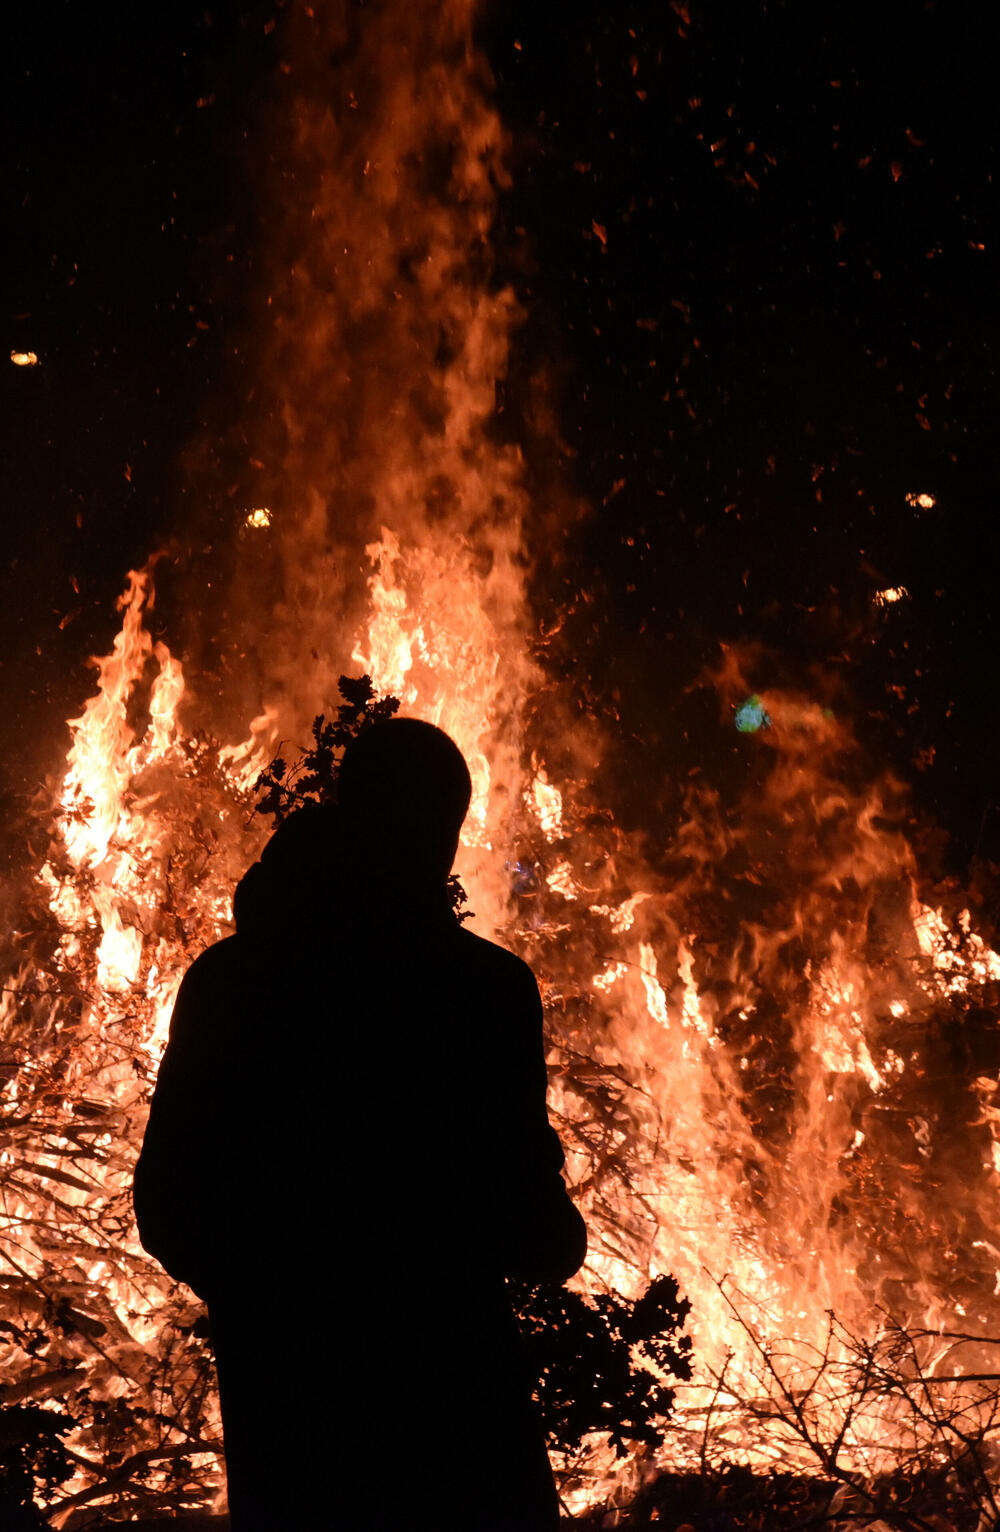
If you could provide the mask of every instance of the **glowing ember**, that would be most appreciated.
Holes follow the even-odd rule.
[[[562,814],[562,795],[558,788],[549,782],[545,769],[538,767],[525,797],[526,802],[538,821],[546,840],[551,842],[560,838],[563,833]]]
[[[33,367],[39,365],[39,356],[33,351],[26,351],[12,350],[10,353],[10,360],[15,366],[22,367]]]
[[[563,859],[546,875],[546,882],[550,889],[561,894],[565,900],[576,900],[578,893],[571,864]]]
[[[906,503],[915,509],[922,510],[928,510],[934,508],[936,504],[936,497],[928,492],[909,492],[905,495]]]
[[[246,513],[244,524],[247,528],[262,529],[271,526],[271,511],[265,507],[258,507],[250,510]]]

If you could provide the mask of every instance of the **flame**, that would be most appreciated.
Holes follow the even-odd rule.
[[[857,793],[838,774],[853,748],[848,726],[805,698],[769,692],[771,762],[762,789],[726,819],[711,789],[693,789],[670,856],[684,871],[672,888],[610,827],[603,857],[582,827],[595,808],[585,782],[555,782],[534,752],[512,767],[499,680],[505,633],[491,616],[492,592],[463,545],[415,547],[386,530],[369,547],[369,622],[352,649],[384,688],[406,687],[411,708],[451,729],[473,762],[477,798],[467,841],[489,921],[511,940],[550,943],[533,955],[550,1001],[576,992],[575,960],[603,950],[604,962],[586,975],[585,1037],[596,1067],[609,1060],[634,1083],[621,1119],[629,1179],[610,1187],[596,1172],[582,1129],[589,1110],[571,1076],[560,1074],[560,1011],[553,1011],[554,1104],[568,1133],[569,1163],[590,1218],[593,1246],[582,1286],[638,1292],[647,1276],[672,1269],[694,1299],[696,1354],[706,1379],[688,1397],[696,1412],[724,1372],[731,1407],[759,1380],[752,1337],[758,1327],[804,1349],[820,1347],[827,1309],[860,1324],[904,1272],[920,1317],[990,1312],[983,1291],[952,1297],[931,1269],[910,1266],[914,1251],[885,1243],[856,1167],[875,1165],[872,1126],[857,1127],[858,1104],[909,1100],[918,1083],[927,1009],[978,995],[1000,980],[1000,957],[975,930],[967,908],[952,916],[916,896],[914,857],[886,810],[901,789],[888,778]],[[72,740],[56,804],[56,848],[36,874],[59,932],[53,964],[91,977],[82,1020],[85,1041],[64,1084],[131,1112],[141,1101],[164,1041],[169,1009],[189,953],[163,919],[164,876],[178,846],[177,799],[202,816],[213,802],[210,786],[196,774],[180,715],[186,696],[182,665],[144,626],[153,598],[149,571],[132,571],[121,602],[122,624],[109,655],[97,662],[98,690],[70,726]],[[243,816],[219,807],[238,805],[277,740],[279,710],[270,705],[253,720],[247,739],[210,757],[228,859],[209,880],[192,876],[186,889],[203,943],[224,930],[234,862],[246,857]],[[86,1292],[101,1291],[141,1357],[155,1356],[158,1311],[169,1299],[131,1238],[119,1245],[134,1271],[108,1279],[106,1246],[95,1242],[81,1276]],[[719,881],[735,858],[751,889],[770,889],[769,917],[739,921],[728,956],[711,924],[696,929],[688,912],[724,914]],[[558,904],[525,924],[498,853],[533,827],[541,884]],[[989,1140],[980,1195],[994,1196],[1000,1168],[1000,1081],[986,1074],[974,1082]],[[892,1192],[919,1227],[944,1227],[934,1187]],[[910,1139],[918,1161],[930,1162],[946,1126],[910,1105]],[[747,1424],[737,1452],[748,1462],[795,1461],[793,1444],[755,1437]],[[13,1210],[28,1270],[50,1271],[53,1255],[23,1234],[35,1213],[30,1197]],[[885,1419],[845,1434],[862,1463],[877,1463],[879,1431],[891,1447],[891,1425]],[[570,1496],[579,1509],[607,1492],[619,1469],[595,1451],[590,1484]],[[127,1056],[144,1060],[145,1085],[128,1081],[114,1038],[124,1005],[130,1016]],[[715,680],[725,712],[728,691],[746,692],[737,656],[729,655]],[[37,1160],[41,1176],[65,1171],[64,1138]],[[827,1430],[837,1428],[837,1400],[815,1388],[814,1403]],[[878,910],[888,932],[872,958],[871,921]],[[120,1166],[102,1191],[112,1202],[128,1177]],[[991,1262],[992,1240],[971,1243]],[[847,1223],[833,1215],[837,1203],[853,1210]],[[23,1070],[11,1095],[25,1093]]]
[[[657,961],[653,948],[644,942],[639,944],[639,954],[643,985],[646,997],[646,1004],[649,1015],[656,1024],[664,1028],[669,1027],[669,1020],[666,996],[662,986],[657,977]]]
[[[179,981],[193,954],[226,932],[233,878],[243,860],[244,783],[251,747],[234,748],[229,772],[184,735],[178,717],[186,695],[182,664],[144,625],[154,600],[151,569],[130,572],[119,606],[123,620],[110,653],[97,661],[98,689],[69,727],[71,738],[64,775],[53,796],[50,850],[35,872],[34,891],[52,922],[21,938],[27,955],[11,975],[0,1002],[7,1103],[16,1104],[18,1150],[5,1161],[18,1167],[5,1196],[0,1273],[10,1312],[31,1335],[33,1292],[52,1305],[70,1303],[75,1319],[46,1348],[42,1379],[63,1374],[83,1398],[128,1398],[141,1419],[156,1419],[162,1325],[181,1322],[190,1306],[146,1257],[132,1227],[127,1197],[149,1091],[163,1049]],[[179,1418],[167,1442],[152,1428],[131,1446],[149,1451],[154,1485],[185,1440],[199,1462],[205,1491],[220,1483],[218,1407],[207,1397],[194,1441]],[[79,1471],[59,1495],[62,1508],[92,1498],[104,1472],[99,1432],[83,1423],[71,1436]],[[175,1356],[177,1387],[201,1389],[207,1361],[194,1344]],[[2,1360],[32,1398],[33,1353],[22,1351],[23,1337],[5,1343]]]
[[[538,821],[545,839],[550,842],[560,839],[563,833],[562,810],[562,795],[558,787],[549,782],[545,769],[536,765],[533,777],[525,795],[525,801]]]
[[[545,881],[548,887],[554,892],[559,893],[566,901],[574,901],[578,896],[578,888],[571,863],[564,859],[557,863],[551,871],[547,873]]]
[[[379,693],[398,697],[406,708],[445,729],[462,748],[472,777],[472,801],[462,836],[464,846],[491,849],[487,825],[492,777],[484,742],[504,710],[503,677],[498,650],[501,639],[489,614],[492,599],[491,580],[478,576],[469,549],[442,553],[429,546],[402,550],[399,537],[384,528],[381,539],[364,550],[376,569],[369,581],[372,615],[365,634],[357,639],[351,653],[352,662],[371,675]],[[465,622],[457,626],[452,617],[457,604],[464,610]],[[419,591],[419,610],[411,605],[411,588]]]

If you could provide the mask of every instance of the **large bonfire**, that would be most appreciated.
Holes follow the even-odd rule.
[[[621,831],[592,785],[610,742],[571,709],[546,663],[545,637],[559,621],[533,610],[529,589],[554,508],[533,505],[520,452],[496,428],[496,398],[518,306],[493,280],[488,245],[505,146],[464,0],[434,8],[389,3],[340,20],[303,6],[288,26],[294,92],[276,162],[283,212],[275,227],[259,365],[263,406],[241,424],[253,492],[235,513],[233,611],[246,662],[222,705],[201,670],[149,636],[155,566],[127,575],[120,630],[72,733],[64,774],[29,833],[37,855],[6,957],[1,1019],[3,1208],[0,1248],[6,1404],[43,1403],[65,1414],[69,1477],[51,1492],[51,1525],[73,1526],[97,1504],[126,1519],[146,1508],[221,1505],[220,1429],[201,1308],[142,1253],[129,1212],[129,1183],[175,991],[186,965],[229,928],[231,891],[268,831],[253,811],[253,782],[283,741],[302,741],[314,715],[334,707],[339,673],[370,674],[377,691],[448,730],[470,761],[475,793],[458,865],[480,931],[517,946],[537,971],[548,1011],[552,1103],[592,1241],[580,1292],[634,1295],[668,1271],[691,1300],[695,1371],[662,1454],[618,1463],[602,1443],[564,1469],[570,1510],[625,1497],[659,1466],[729,1461],[873,1477],[895,1466],[903,1449],[942,1451],[936,1377],[968,1434],[982,1430],[992,1385],[960,1379],[990,1371],[1000,1278],[998,1065],[983,1022],[1000,980],[1000,963],[961,907],[930,898],[911,844],[904,786],[867,768],[843,713],[790,690],[771,689],[741,713],[758,684],[755,655],[729,650],[701,684],[715,691],[719,722],[753,758],[752,787],[726,797],[705,772],[692,780],[680,831],[665,845]],[[862,1353],[883,1365],[901,1333],[916,1338],[910,1368],[935,1403],[915,1412],[906,1390],[845,1387]]]

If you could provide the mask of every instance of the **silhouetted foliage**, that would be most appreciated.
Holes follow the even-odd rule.
[[[254,790],[257,795],[257,812],[272,816],[278,824],[307,803],[335,804],[338,798],[337,783],[343,753],[348,744],[372,725],[392,718],[400,708],[399,700],[393,697],[377,698],[369,675],[354,678],[343,675],[338,678],[338,689],[343,699],[332,722],[322,713],[315,717],[312,725],[313,745],[290,763],[283,757],[276,757],[257,779]],[[467,909],[467,895],[457,876],[453,874],[448,878],[448,894],[458,922],[471,918],[473,912]]]
[[[317,715],[312,724],[313,745],[290,764],[283,757],[276,757],[257,779],[258,811],[274,817],[278,824],[307,802],[336,803],[340,760],[347,745],[368,727],[393,717],[399,709],[399,700],[393,697],[377,698],[369,675],[354,678],[343,675],[338,679],[338,689],[343,699],[332,722],[323,714]]]
[[[0,1524],[5,1532],[39,1532],[50,1524],[34,1503],[36,1488],[42,1488],[48,1491],[72,1477],[74,1467],[60,1438],[77,1423],[71,1417],[33,1404],[17,1404],[0,1408]]]
[[[907,1468],[873,1477],[856,1488],[821,1472],[813,1475],[771,1467],[766,1469],[728,1463],[716,1468],[664,1472],[643,1488],[619,1525],[633,1532],[666,1526],[685,1532],[820,1532],[962,1532],[994,1532],[997,1522],[991,1506],[953,1463]]]
[[[672,1411],[674,1391],[663,1382],[663,1374],[689,1380],[691,1340],[680,1334],[690,1308],[689,1301],[680,1299],[676,1279],[666,1275],[654,1281],[640,1299],[632,1301],[608,1293],[589,1300],[563,1287],[510,1285],[533,1374],[537,1376],[536,1396],[551,1448],[563,1452],[575,1451],[589,1432],[606,1434],[620,1458],[636,1443],[655,1448],[663,1441],[663,1423]]]

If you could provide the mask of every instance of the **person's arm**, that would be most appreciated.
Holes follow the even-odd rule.
[[[497,1063],[501,1137],[498,1168],[500,1191],[496,1212],[503,1274],[527,1282],[564,1282],[580,1268],[586,1255],[587,1237],[584,1220],[570,1199],[562,1174],[564,1155],[558,1136],[549,1123],[546,1104],[547,1076],[544,1051],[542,1007],[537,985],[527,966],[519,964],[511,998],[511,1012],[507,1019],[506,1044]]]
[[[184,1282],[203,1298],[211,1285],[218,1234],[217,1178],[220,1143],[220,1103],[218,1097],[221,1065],[218,1029],[220,951],[219,947],[201,956],[186,974],[179,990],[172,1017],[168,1045],[161,1062],[143,1144],[133,1182],[133,1202],[142,1246],[176,1279]]]

